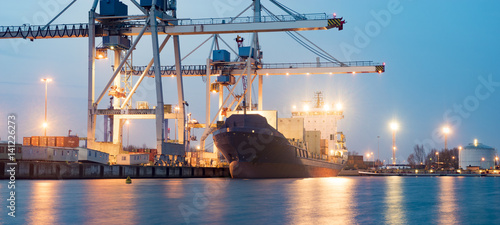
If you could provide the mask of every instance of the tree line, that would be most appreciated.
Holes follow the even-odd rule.
[[[434,169],[439,168],[450,169],[454,168],[454,169],[458,168],[458,152],[459,152],[457,148],[449,149],[441,149],[443,150],[431,149],[427,154],[423,145],[414,145],[413,153],[409,155],[407,160],[410,165],[414,167],[418,165],[425,165],[425,169]]]

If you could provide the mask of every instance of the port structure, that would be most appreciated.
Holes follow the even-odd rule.
[[[20,26],[0,26],[0,39],[19,38],[31,40],[57,38],[88,38],[88,110],[87,139],[88,147],[117,155],[122,151],[122,127],[126,119],[156,119],[157,154],[174,155],[182,155],[189,146],[189,141],[186,137],[186,127],[190,127],[186,122],[183,76],[206,76],[207,105],[205,129],[202,142],[210,132],[216,119],[223,120],[224,108],[238,107],[244,98],[235,96],[234,89],[240,82],[244,83],[246,100],[245,107],[252,111],[251,90],[254,79],[258,78],[259,87],[258,96],[258,109],[262,110],[262,88],[264,75],[323,74],[356,73],[384,73],[385,65],[368,62],[340,62],[335,59],[332,63],[294,64],[262,64],[258,34],[262,32],[291,32],[311,30],[326,30],[334,28],[343,29],[344,19],[324,14],[299,14],[274,0],[269,1],[285,11],[288,15],[273,15],[262,5],[260,0],[253,0],[250,6],[235,17],[198,19],[177,19],[177,5],[175,0],[163,0],[141,1],[129,0],[144,14],[138,15],[129,15],[120,0],[104,1],[94,0],[89,13],[89,22],[85,24],[51,24],[77,0],[73,1],[47,24],[42,26],[34,26],[27,24]],[[213,39],[212,51],[223,33],[253,33],[249,56],[234,62],[217,62],[209,57],[205,66],[181,66],[180,35],[194,35],[211,34]],[[155,109],[134,109],[130,103],[133,95],[145,77],[154,77],[155,81],[157,103]],[[96,59],[106,57],[108,49],[114,52],[114,72],[102,91],[96,97],[95,72]],[[176,76],[179,109],[172,113],[164,110],[162,81],[161,76]],[[148,35],[152,38],[152,58],[147,66],[139,68],[132,65],[131,55],[143,37]],[[219,76],[225,72],[225,76],[238,76],[238,80],[230,85],[234,86],[230,89],[228,85],[218,85],[219,99],[219,109],[217,115],[211,120],[210,113],[210,92],[213,88],[212,77]],[[98,143],[95,137],[97,115],[113,116],[113,143]],[[183,147],[167,145],[164,135],[165,118],[178,120],[179,144]],[[175,66],[161,67],[160,54],[171,38],[174,46]],[[101,109],[97,108],[107,93],[114,97],[111,109]],[[138,81],[133,85],[130,78],[131,74],[140,76]],[[103,37],[104,46],[96,46],[97,37]],[[240,16],[253,7],[253,16]],[[228,89],[228,94],[224,98],[224,86]],[[262,10],[268,12],[269,16],[262,16]],[[160,35],[167,35],[160,44]],[[98,3],[102,9],[97,13]],[[107,8],[102,4],[108,4]],[[229,102],[230,97],[234,98]]]

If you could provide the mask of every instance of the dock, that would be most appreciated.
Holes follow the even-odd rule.
[[[203,178],[230,177],[229,168],[201,167],[176,167],[154,166],[140,166],[118,165],[107,165],[91,163],[77,163],[55,162],[40,162],[20,161],[15,167],[15,179],[116,179],[124,179],[129,176],[132,178]],[[9,179],[10,173],[11,165],[5,162],[0,162],[0,179]]]

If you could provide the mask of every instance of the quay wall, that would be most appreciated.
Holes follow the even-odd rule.
[[[98,179],[125,178],[129,176],[132,178],[200,178],[223,177],[230,177],[229,168],[190,167],[174,167],[152,166],[109,165],[86,163],[49,162],[48,162],[22,161],[15,164],[15,179]],[[10,170],[11,166],[6,162],[0,162],[0,179],[10,179]]]

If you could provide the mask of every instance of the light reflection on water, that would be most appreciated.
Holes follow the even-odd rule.
[[[455,183],[457,179],[453,177],[443,177],[440,182],[439,203],[439,224],[459,224],[457,220],[457,215],[456,211],[458,207],[456,202]]]
[[[52,200],[57,199],[57,192],[53,191],[58,189],[58,183],[53,181],[43,181],[34,184],[33,189],[33,193],[30,206],[30,212],[29,216],[27,220],[33,223],[48,224],[55,224],[57,220],[57,215],[53,213],[54,207],[55,202]]]
[[[17,202],[17,216],[15,220],[6,217],[7,212],[5,206],[0,207],[0,224],[182,224],[187,222],[194,224],[376,224],[500,224],[500,205],[497,201],[500,197],[500,179],[494,178],[421,177],[337,177],[333,178],[240,180],[222,179],[134,179],[132,184],[127,185],[123,179],[111,180],[21,180],[16,184]],[[6,199],[8,195],[8,188],[0,187],[0,199]],[[179,206],[183,206],[186,211],[182,212]]]
[[[407,224],[408,222],[406,219],[406,210],[403,204],[403,190],[402,184],[404,178],[396,176],[392,177],[388,177],[386,183],[385,192],[386,194],[384,203],[387,210],[385,214],[385,220],[386,224]]]

